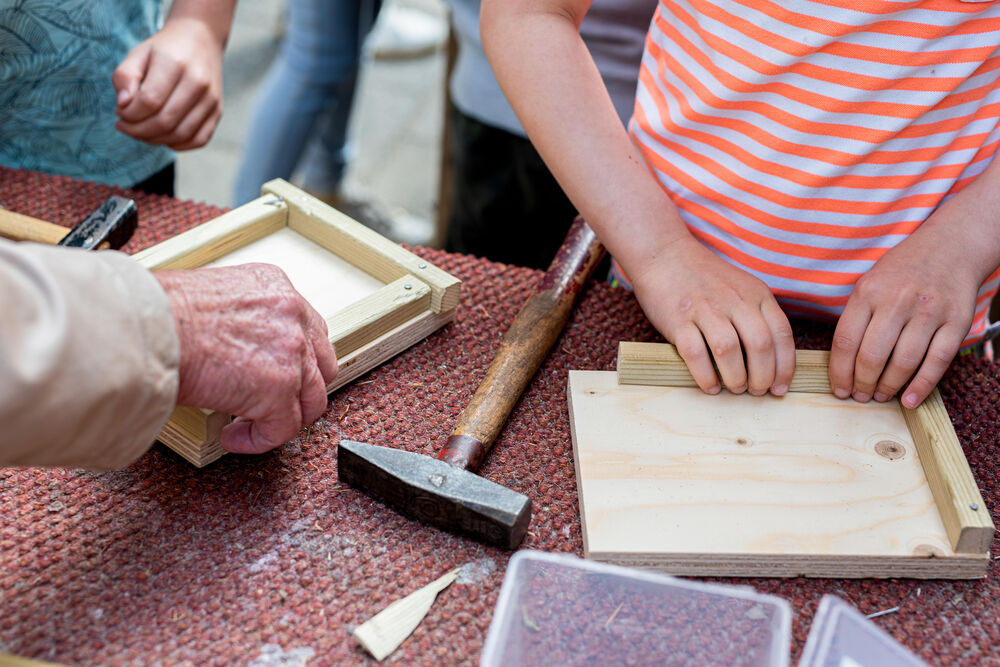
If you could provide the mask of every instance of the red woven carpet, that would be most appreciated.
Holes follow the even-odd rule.
[[[502,335],[541,273],[421,248],[421,255],[463,280],[462,302],[456,322],[333,396],[327,413],[301,436],[272,453],[256,457],[229,456],[199,471],[160,444],[126,470],[102,475],[74,470],[0,469],[0,651],[68,664],[133,665],[244,665],[263,655],[307,656],[311,665],[364,663],[367,659],[348,631],[390,603],[453,568],[468,564],[460,581],[442,593],[426,619],[388,662],[411,665],[477,664],[509,554],[411,522],[338,482],[335,445],[342,437],[434,454],[482,377]],[[582,545],[565,392],[568,369],[613,369],[617,341],[657,339],[631,295],[596,283],[589,288],[562,338],[525,395],[481,471],[484,476],[532,497],[536,510],[524,548],[581,553]],[[994,542],[989,577],[980,581],[846,580],[727,580],[783,597],[793,605],[793,663],[797,659],[821,595],[833,592],[868,613],[900,606],[875,622],[932,665],[1000,665],[1000,542]],[[1000,432],[1000,366],[977,360],[956,361],[940,388],[973,471],[996,522],[1000,499],[997,440]],[[9,209],[66,225],[75,224],[112,192],[112,188],[0,168],[0,203]],[[126,250],[136,251],[221,213],[214,207],[132,193],[140,208],[140,230]],[[800,347],[828,347],[830,330],[821,326],[796,323]],[[649,664],[662,664],[662,656],[650,656]]]

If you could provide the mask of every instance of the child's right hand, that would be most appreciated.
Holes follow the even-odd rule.
[[[791,326],[770,290],[763,282],[720,258],[693,237],[686,236],[674,241],[643,267],[626,267],[640,304],[653,325],[670,341],[674,343],[700,388],[710,394],[718,393],[722,386],[737,394],[747,390],[754,395],[764,395],[769,389],[774,396],[786,394],[794,372],[795,350]]]

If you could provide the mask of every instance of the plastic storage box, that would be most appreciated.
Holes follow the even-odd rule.
[[[927,667],[925,663],[911,653],[888,634],[850,605],[834,595],[825,595],[822,599],[810,629],[799,667]]]
[[[482,667],[529,665],[627,665],[768,666],[783,667],[788,664],[791,614],[788,603],[777,597],[757,594],[747,587],[707,584],[580,559],[572,556],[522,550],[511,557],[481,658]]]

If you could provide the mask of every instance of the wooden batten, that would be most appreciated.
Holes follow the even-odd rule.
[[[360,300],[336,313],[327,319],[330,340],[339,358],[346,355],[427,310],[430,306],[431,288],[411,276],[404,276],[371,295]]]
[[[685,362],[672,344],[621,341],[619,345],[617,364],[618,379],[620,384],[697,387]],[[788,391],[799,392],[831,393],[828,375],[829,351],[796,350],[796,368]]]
[[[287,225],[288,207],[275,197],[268,194],[235,209],[215,219],[202,224],[132,256],[138,263],[151,270],[184,269],[198,268],[252,242],[263,238]]]
[[[336,253],[344,259],[386,283],[392,282],[407,275],[413,275],[432,288],[431,308],[438,313],[450,310],[458,304],[461,282],[457,279],[318,199],[309,195],[279,178],[264,184],[262,191],[282,198],[289,208],[288,226],[318,244]]]
[[[923,468],[953,548],[958,553],[984,553],[989,551],[995,529],[981,494],[971,472],[939,392],[936,388],[925,401],[915,409],[901,408],[918,451]]]

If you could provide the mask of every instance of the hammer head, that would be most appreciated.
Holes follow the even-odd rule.
[[[106,241],[112,249],[121,248],[130,238],[136,229],[138,220],[137,207],[133,200],[117,196],[110,196],[93,212],[71,230],[57,245],[93,249]]]
[[[531,499],[447,462],[420,454],[343,439],[338,447],[338,471],[341,480],[388,504],[408,516],[452,532],[460,533],[499,547],[513,549],[521,542],[530,521]]]

